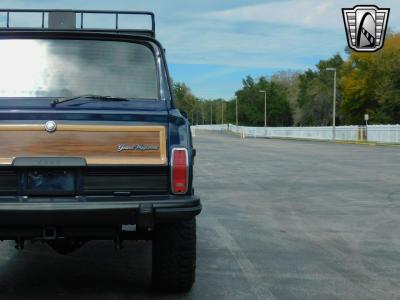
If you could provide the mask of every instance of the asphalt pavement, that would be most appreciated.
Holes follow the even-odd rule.
[[[91,242],[71,255],[64,256],[54,253],[46,244],[28,243],[23,251],[16,251],[12,242],[0,243],[0,299],[139,299],[143,298],[178,299],[400,299],[400,147],[393,147],[335,144],[331,143],[261,139],[242,139],[221,134],[197,131],[193,142],[198,151],[195,169],[195,187],[203,202],[203,212],[198,218],[198,255],[197,280],[191,292],[179,295],[158,293],[151,290],[150,282],[151,260],[151,242],[127,242],[122,250],[115,250],[112,241]]]

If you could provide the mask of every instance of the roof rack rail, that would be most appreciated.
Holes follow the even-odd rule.
[[[126,11],[104,10],[81,10],[59,9],[0,9],[0,21],[2,15],[6,18],[4,27],[0,25],[0,31],[43,30],[49,31],[54,30],[92,31],[99,32],[111,32],[137,34],[145,35],[155,37],[155,20],[154,13],[146,11]],[[152,25],[148,28],[120,28],[119,20],[121,15],[142,16],[149,16]],[[115,24],[111,28],[93,28],[85,27],[84,18],[87,15],[114,15]],[[41,15],[41,23],[34,27],[25,27],[11,26],[11,20],[14,15],[24,13],[36,13]],[[45,23],[46,17],[48,21],[47,27]]]

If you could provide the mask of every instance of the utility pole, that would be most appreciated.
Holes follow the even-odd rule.
[[[236,126],[238,126],[238,99],[236,96]]]
[[[334,78],[333,97],[333,107],[332,132],[332,140],[335,141],[336,139],[336,120],[335,122],[336,116],[336,77],[337,75],[336,68],[326,68],[327,71],[333,71],[334,73]]]
[[[267,90],[260,90],[260,93],[264,93],[264,127],[267,127],[267,113],[266,102]]]
[[[212,110],[213,106],[212,108],[212,102],[210,103],[211,109],[211,120],[210,124],[212,125],[213,119],[213,108]]]
[[[222,101],[221,106],[221,124],[224,124],[224,104]]]

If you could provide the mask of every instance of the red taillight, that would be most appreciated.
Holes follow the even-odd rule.
[[[176,194],[183,194],[187,192],[188,178],[188,161],[187,150],[184,148],[176,148],[172,150],[171,162],[171,166],[172,170],[171,175],[172,192]]]

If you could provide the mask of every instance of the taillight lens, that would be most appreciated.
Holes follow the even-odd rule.
[[[188,151],[184,148],[175,148],[172,150],[171,163],[171,176],[172,192],[176,194],[183,194],[187,192],[188,182]]]

